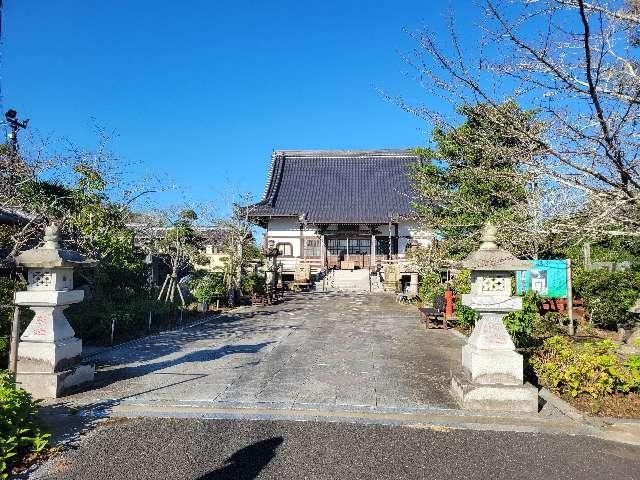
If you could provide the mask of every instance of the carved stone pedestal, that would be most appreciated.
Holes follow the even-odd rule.
[[[523,384],[523,357],[516,352],[512,341],[502,322],[504,315],[493,312],[482,315],[462,352],[462,368],[453,372],[451,389],[452,393],[462,408],[473,410],[490,410],[528,412],[538,412],[538,398],[537,389],[530,384]]]

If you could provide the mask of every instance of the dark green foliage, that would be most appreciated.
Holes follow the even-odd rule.
[[[445,290],[445,286],[442,281],[440,274],[435,271],[430,271],[422,275],[419,291],[420,298],[427,304],[432,304],[436,296],[440,295],[444,295]]]
[[[590,258],[591,262],[617,262],[630,261],[636,263],[640,263],[640,238],[631,236],[627,237],[619,236],[599,239],[590,241]],[[584,261],[583,248],[584,242],[581,238],[581,240],[555,250],[550,254],[555,258],[572,258],[574,267],[580,266],[584,266]]]
[[[77,335],[88,343],[107,344],[110,340],[112,320],[116,318],[116,340],[121,341],[147,334],[147,326],[149,311],[152,315],[167,314],[172,310],[170,305],[157,301],[151,296],[143,294],[138,294],[115,301],[111,299],[104,298],[72,305],[64,312]]]
[[[251,293],[261,294],[266,292],[266,275],[259,273],[254,273],[252,274],[243,276],[242,281],[242,290],[244,294],[253,294]]]
[[[199,303],[215,304],[217,300],[225,300],[227,293],[226,285],[224,279],[224,274],[221,272],[210,272],[200,278],[195,278],[189,282],[189,288],[191,293]]]
[[[539,322],[540,316],[539,312],[541,300],[539,296],[534,291],[529,291],[522,297],[523,309],[516,311],[510,313],[504,317],[503,322],[516,346],[523,346],[531,343],[534,325]]]
[[[14,294],[17,290],[24,289],[25,285],[21,282],[7,277],[0,276],[0,365],[5,365],[8,358],[8,352],[10,343],[9,339],[14,310],[12,306],[14,299]]]
[[[26,391],[17,388],[11,375],[5,371],[0,371],[0,479],[8,479],[11,464],[19,459],[24,455],[31,452],[37,453],[42,451],[47,444],[50,435],[43,433],[35,423],[34,418],[38,410],[38,405]]]
[[[605,270],[587,271],[577,268],[573,273],[573,286],[577,297],[583,298],[586,317],[595,325],[603,328],[614,329],[620,326],[627,326],[632,325],[637,321],[637,317],[627,311],[640,296],[640,270],[627,270],[619,272],[610,272]]]
[[[461,326],[466,330],[471,330],[474,326],[478,318],[478,314],[472,309],[462,304],[462,295],[470,293],[471,289],[471,282],[470,271],[464,269],[459,271],[451,281],[451,289],[453,290],[455,297],[454,307],[457,324]]]
[[[477,320],[478,320],[478,316],[477,312],[469,307],[462,304],[460,300],[456,299],[455,306],[455,312],[457,320],[457,324],[464,328],[466,330],[470,330],[474,327]]]
[[[526,203],[527,192],[522,171],[514,157],[506,153],[501,156],[483,146],[490,145],[505,153],[519,148],[516,139],[505,135],[491,123],[486,120],[487,112],[493,108],[483,104],[461,107],[459,111],[467,119],[459,126],[446,132],[438,128],[433,132],[433,141],[438,145],[436,149],[417,149],[418,153],[427,163],[416,166],[413,172],[414,186],[423,200],[413,205],[427,226],[441,233],[448,258],[462,258],[477,246],[477,232],[488,220],[499,226],[520,224],[525,220],[522,216],[520,207]],[[522,111],[515,102],[507,102],[498,107],[530,129],[534,129],[535,121],[534,113]]]

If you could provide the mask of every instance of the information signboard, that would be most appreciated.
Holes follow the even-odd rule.
[[[516,272],[516,281],[517,293],[520,294],[532,290],[547,298],[567,298],[568,293],[567,286],[567,260],[534,260],[532,263],[532,268],[526,271],[522,271]]]

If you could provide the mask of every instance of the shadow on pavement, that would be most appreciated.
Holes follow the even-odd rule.
[[[283,437],[274,437],[254,443],[237,451],[226,460],[225,465],[198,478],[197,480],[254,480],[258,475],[269,463],[276,455],[277,448],[283,443]]]
[[[95,364],[98,370],[108,367],[137,362],[148,362],[177,352],[194,342],[202,341],[223,342],[229,339],[234,339],[250,333],[268,333],[292,327],[289,325],[272,325],[269,321],[270,316],[278,314],[290,314],[300,310],[296,308],[282,308],[278,310],[253,310],[246,312],[237,312],[224,314],[196,327],[189,327],[184,330],[179,330],[160,333],[160,334],[133,340],[131,344],[125,344],[101,351],[85,358],[85,362]]]

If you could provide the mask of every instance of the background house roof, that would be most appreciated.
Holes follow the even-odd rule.
[[[31,217],[25,213],[5,208],[0,208],[0,224],[18,225],[27,224],[31,219]]]
[[[260,202],[251,207],[250,215],[256,223],[264,224],[269,217],[306,215],[306,220],[311,223],[384,223],[411,215],[412,186],[409,177],[409,165],[420,161],[419,157],[409,150],[326,151],[277,151],[273,153],[265,191]]]

